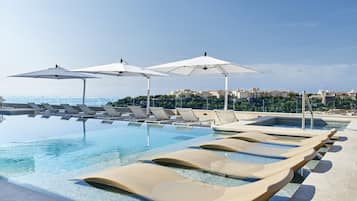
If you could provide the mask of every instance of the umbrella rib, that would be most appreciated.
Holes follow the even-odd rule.
[[[188,75],[191,76],[196,69],[195,67],[192,67],[192,69]]]
[[[169,73],[170,73],[177,70],[181,68],[184,68],[186,66],[180,66],[176,67],[166,72]]]
[[[228,76],[228,74],[222,67],[222,65],[217,65],[217,67],[216,68],[220,70],[224,76]]]

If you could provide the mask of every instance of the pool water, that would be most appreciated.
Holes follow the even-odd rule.
[[[24,185],[29,185],[34,188],[40,188],[76,200],[104,200],[108,201],[115,200],[136,200],[136,198],[90,187],[79,179],[85,175],[114,166],[132,163],[144,156],[160,152],[166,152],[189,147],[203,141],[212,140],[216,137],[209,128],[189,128],[161,125],[121,122],[115,122],[111,124],[104,124],[99,120],[76,121],[76,119],[62,120],[58,117],[53,117],[46,119],[39,116],[33,118],[26,116],[4,116],[0,126],[0,177],[5,177],[14,182]],[[191,170],[172,168],[179,173],[187,177],[209,183],[230,186],[239,185],[249,182],[243,180],[231,179]],[[220,152],[229,158],[259,163],[269,163],[281,160],[236,153],[228,153]],[[275,145],[259,145],[263,146],[274,146],[286,149],[286,147]]]
[[[278,117],[262,122],[256,123],[253,125],[267,126],[278,127],[297,128],[301,128],[301,118],[285,117]],[[342,131],[343,130],[347,127],[350,122],[338,121],[329,121],[316,118],[318,119],[314,119],[314,122],[313,129],[328,130],[335,128],[338,130]],[[307,128],[311,128],[311,119],[307,118],[305,120],[305,127]]]

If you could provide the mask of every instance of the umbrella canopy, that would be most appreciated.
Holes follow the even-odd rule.
[[[52,79],[56,79],[60,80],[65,79],[82,79],[84,83],[83,88],[83,95],[82,102],[84,105],[85,101],[86,81],[86,79],[93,78],[97,78],[94,76],[77,72],[70,71],[57,65],[53,68],[49,68],[44,70],[35,71],[27,73],[20,74],[9,76],[12,77],[32,78]]]
[[[192,75],[203,75],[222,74],[225,78],[225,100],[224,109],[227,110],[228,106],[228,75],[236,73],[252,73],[256,72],[255,70],[236,64],[226,61],[214,58],[214,57],[207,56],[207,53],[205,53],[204,56],[195,57],[195,58],[178,61],[149,67],[146,69],[154,70],[159,72],[170,73],[189,76]]]
[[[135,66],[129,65],[121,59],[122,60],[118,63],[114,63],[105,65],[103,65],[88,67],[74,70],[72,71],[81,72],[106,75],[115,76],[128,76],[143,77],[147,78],[147,104],[146,111],[147,109],[147,114],[149,114],[150,100],[150,78],[154,76],[168,76],[165,74],[161,73],[150,70],[143,69],[139,67]]]
[[[20,74],[9,76],[11,77],[15,77],[34,78],[55,79],[80,79],[95,78],[94,76],[81,73],[77,72],[70,71],[57,65],[53,68],[49,68],[44,70],[35,71],[27,73]]]
[[[165,76],[167,75],[161,73],[150,70],[146,70],[136,66],[129,65],[125,62],[122,59],[120,62],[116,63],[109,64],[90,67],[89,67],[78,69],[72,71],[81,72],[106,75],[119,76],[132,76],[136,77],[139,76],[147,77],[158,76]]]

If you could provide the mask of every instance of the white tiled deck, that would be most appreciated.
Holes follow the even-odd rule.
[[[357,120],[353,120],[347,129],[343,132],[338,132],[338,136],[344,136],[343,140],[334,143],[334,147],[325,155],[314,172],[310,174],[292,198],[291,201],[306,201],[310,200],[317,201],[338,201],[336,200],[352,201],[357,199],[357,126]]]

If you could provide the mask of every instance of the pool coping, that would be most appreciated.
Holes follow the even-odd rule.
[[[19,185],[15,183],[11,182],[6,179],[2,178],[0,178],[0,188],[1,200],[4,201],[25,201],[23,200],[30,201],[73,201],[70,199],[62,196],[45,190],[43,190],[37,187],[32,187],[30,188],[23,185]]]

